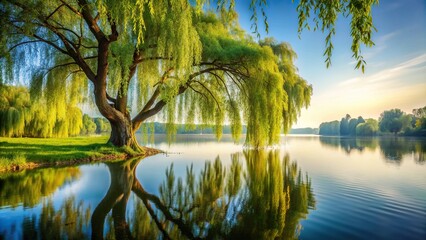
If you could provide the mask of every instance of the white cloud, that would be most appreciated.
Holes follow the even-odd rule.
[[[338,88],[345,87],[358,87],[354,85],[364,84],[363,85],[367,84],[371,84],[381,82],[388,82],[386,83],[392,82],[392,80],[399,79],[399,77],[415,71],[421,71],[426,65],[426,52],[413,58],[409,59],[390,68],[384,69],[376,73],[368,75],[368,74],[359,77],[355,77],[344,80],[338,83]]]
[[[380,36],[376,39],[373,39],[375,46],[372,48],[368,48],[368,51],[366,48],[366,51],[364,55],[364,59],[367,61],[371,61],[374,57],[378,55],[388,48],[388,42],[401,33],[401,31],[394,31]]]

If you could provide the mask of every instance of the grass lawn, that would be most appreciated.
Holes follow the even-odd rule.
[[[52,165],[68,161],[78,162],[80,160],[90,161],[91,160],[116,157],[117,158],[124,158],[128,152],[123,148],[117,148],[106,144],[109,136],[89,136],[85,137],[63,138],[6,138],[0,137],[0,171],[28,168],[30,164],[41,165]]]

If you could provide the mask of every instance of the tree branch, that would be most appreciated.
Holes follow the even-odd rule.
[[[106,36],[105,35],[102,31],[97,23],[96,19],[94,19],[89,11],[89,5],[86,0],[78,0],[78,3],[81,8],[81,13],[89,28],[92,33],[98,41],[99,42],[106,40],[107,40]]]
[[[33,41],[29,41],[21,42],[11,47],[7,52],[11,52],[13,49],[22,45],[29,44],[27,43],[32,43],[43,42],[40,40],[31,40]]]
[[[168,220],[174,223],[179,228],[182,233],[190,239],[196,239],[196,238],[192,232],[191,227],[185,224],[182,219],[174,217],[167,208],[162,202],[161,199],[156,196],[145,191],[141,184],[140,183],[136,178],[133,183],[132,190],[141,200],[145,199],[150,201],[154,203],[157,208],[158,209],[163,213],[167,220]]]
[[[137,114],[132,120],[133,125],[133,129],[134,131],[138,129],[141,123],[147,119],[148,118],[156,114],[160,111],[162,110],[162,109],[166,104],[167,103],[163,100],[159,100],[154,107],[150,109],[143,112],[142,111]],[[182,94],[188,87],[187,85],[184,86],[180,86],[178,92],[177,96],[178,95]]]
[[[208,100],[208,97],[203,93],[197,90],[191,86],[189,84],[189,88],[193,90],[195,92],[203,97],[207,100]]]
[[[116,104],[117,100],[109,95],[110,94],[106,93],[106,96],[109,101],[115,104]]]
[[[109,24],[110,24],[111,29],[111,33],[108,37],[109,41],[112,42],[117,40],[118,38],[118,34],[119,36],[117,29],[116,22],[112,19],[110,14],[107,15],[107,16]]]
[[[221,111],[221,107],[220,107],[219,103],[214,95],[204,84],[199,81],[195,80],[191,81],[197,83],[200,85],[209,93],[216,103],[220,111]]]
[[[63,4],[59,5],[53,12],[46,17],[46,21],[47,20],[55,14],[61,7],[65,6],[64,2]]]
[[[141,111],[132,119],[133,129],[134,131],[138,129],[141,123],[147,119],[148,118],[156,114],[163,109],[163,108],[166,104],[167,103],[163,100],[159,100],[153,108],[149,109],[150,110]],[[212,68],[207,68],[199,71],[190,75],[186,84],[180,86],[177,95],[179,95],[183,93],[189,87],[191,80],[198,76],[211,71],[220,70],[219,68],[215,67],[210,67]]]
[[[137,64],[134,63],[139,59],[140,55],[136,48],[133,54],[133,61],[132,65],[128,68],[129,74],[127,78],[127,79],[122,80],[121,86],[120,86],[118,90],[116,99],[117,99],[116,103],[115,108],[121,112],[127,114],[127,101],[128,101],[127,97],[128,89],[130,85],[131,80],[136,72]],[[124,71],[128,70],[126,69],[122,69],[122,76],[126,75],[125,74]]]
[[[140,197],[152,218],[159,229],[162,233],[164,237],[164,239],[171,239],[169,235],[166,230],[165,230],[163,225],[159,220],[151,206],[151,205],[147,199],[148,198],[144,198]]]
[[[70,5],[66,2],[62,0],[60,0],[65,6],[77,15],[81,17],[83,17],[83,15],[77,10]]]

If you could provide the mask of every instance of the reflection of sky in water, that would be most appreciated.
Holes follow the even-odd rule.
[[[396,164],[385,159],[380,146],[366,147],[361,151],[355,146],[349,153],[341,146],[321,143],[318,137],[288,137],[282,140],[281,155],[289,153],[291,161],[296,161],[301,170],[308,173],[311,179],[317,204],[315,210],[311,211],[307,219],[302,221],[301,238],[386,238],[412,238],[424,239],[426,235],[426,164],[416,164],[413,152],[404,152],[400,161]],[[197,177],[207,161],[214,161],[219,155],[224,167],[230,166],[231,155],[245,149],[242,145],[236,145],[228,138],[219,143],[211,137],[202,136],[203,140],[197,140],[198,135],[178,138],[178,143],[170,146],[159,139],[153,146],[165,150],[169,154],[159,154],[142,160],[137,167],[136,176],[147,191],[156,194],[165,177],[165,171],[173,162],[176,177],[185,177],[187,167],[192,164]],[[92,211],[106,194],[110,183],[109,169],[104,163],[80,166],[81,176],[76,181],[64,185],[48,198],[52,198],[56,210],[62,205],[66,198],[72,195],[76,195],[76,203],[83,199],[85,207],[90,206]],[[22,206],[11,208],[3,206],[0,210],[0,233],[15,228],[16,232],[21,232],[23,218],[40,214],[42,202],[32,208],[24,210]],[[134,197],[131,193],[128,204],[128,212],[132,212]],[[241,155],[240,161],[245,167],[245,160]]]
[[[84,165],[79,168],[81,173],[81,177],[76,181],[66,186],[55,193],[52,197],[61,202],[72,195],[76,195],[76,202],[83,200],[87,203],[91,203],[92,206],[96,206],[99,200],[99,196],[104,196],[109,187],[110,181],[110,176],[108,168],[105,164],[100,163],[92,165]]]

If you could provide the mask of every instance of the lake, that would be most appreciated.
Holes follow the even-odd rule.
[[[119,239],[190,239],[194,238],[235,239],[426,239],[426,139],[394,138],[349,138],[306,136],[283,136],[279,145],[263,150],[254,150],[233,142],[229,136],[225,136],[218,142],[212,135],[177,135],[175,143],[168,145],[165,136],[159,135],[149,146],[165,150],[168,154],[160,154],[142,159],[83,165],[76,167],[38,169],[0,175],[0,239],[83,239],[92,238]]]

